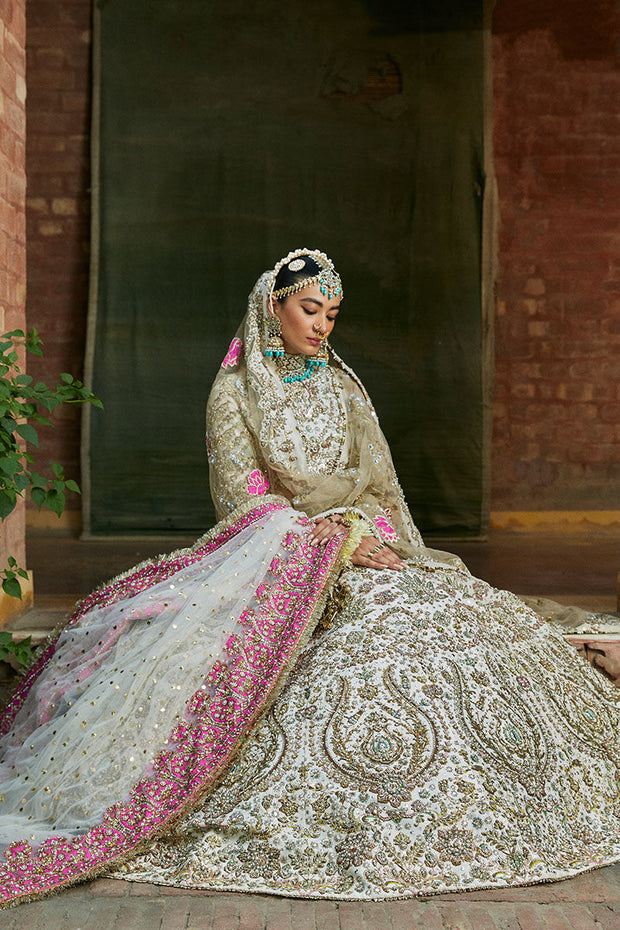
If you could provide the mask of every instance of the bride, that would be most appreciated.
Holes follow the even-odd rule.
[[[220,523],[191,547],[136,567],[92,594],[44,647],[4,711],[0,791],[0,898],[5,904],[32,899],[100,874],[183,887],[340,899],[382,899],[561,879],[620,859],[618,692],[564,641],[562,635],[521,600],[472,577],[457,557],[425,548],[406,506],[374,409],[359,379],[327,344],[343,300],[342,284],[330,260],[322,253],[299,248],[260,277],[250,296],[248,311],[224,359],[208,401],[207,436],[212,492]]]

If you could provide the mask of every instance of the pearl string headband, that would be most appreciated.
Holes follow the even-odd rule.
[[[341,279],[335,269],[333,264],[326,254],[317,250],[304,249],[295,250],[291,252],[274,267],[270,295],[279,300],[287,297],[307,287],[315,284],[319,285],[321,293],[329,299],[343,295]],[[290,286],[274,290],[275,280],[280,270],[286,265],[291,272],[300,272],[305,266],[307,257],[312,258],[320,268],[319,272],[301,280]]]

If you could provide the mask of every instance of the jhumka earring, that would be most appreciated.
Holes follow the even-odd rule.
[[[280,321],[276,316],[265,319],[265,325],[267,330],[266,339],[266,344],[264,350],[265,357],[279,358],[284,356],[285,352]]]

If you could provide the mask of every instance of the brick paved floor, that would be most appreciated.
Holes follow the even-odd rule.
[[[270,896],[206,893],[135,883],[102,879],[70,890],[48,899],[0,912],[0,930],[620,930],[620,868],[618,864],[562,882],[512,889],[442,895],[431,898],[388,902],[342,903],[281,898]]]

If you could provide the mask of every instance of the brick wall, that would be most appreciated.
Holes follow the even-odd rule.
[[[51,384],[55,383],[60,372],[69,371],[75,376],[82,376],[88,293],[90,182],[90,85],[91,9],[90,0],[28,0],[27,45],[28,105],[27,169],[28,185],[27,212],[28,261],[28,325],[38,329],[44,342],[44,358],[31,361],[28,367],[34,376]],[[71,407],[57,411],[54,418],[55,428],[47,430],[36,463],[44,469],[49,461],[60,461],[65,466],[67,476],[79,478],[80,408]],[[67,511],[80,509],[80,498],[76,495],[67,495]]]
[[[498,510],[561,510],[620,509],[620,280],[618,272],[620,201],[620,75],[613,61],[619,33],[615,0],[595,0],[589,3],[549,0],[498,0],[494,17],[495,162],[501,211],[496,340],[495,414],[492,471],[492,508]]]
[[[496,339],[496,399],[492,470],[494,511],[618,509],[620,423],[620,307],[614,255],[618,255],[618,75],[613,58],[619,28],[615,0],[497,0],[494,14],[495,144],[501,218]],[[82,366],[87,301],[89,184],[88,163],[90,20],[90,0],[28,0],[28,224],[29,322],[39,328],[47,345],[45,359],[32,367],[35,374],[51,381],[63,369],[78,375]],[[79,414],[73,409],[46,438],[42,458],[62,461],[73,476],[78,472]],[[68,507],[79,508],[79,498],[72,498]]]
[[[25,326],[26,282],[25,193],[25,0],[0,0],[0,325],[2,332]],[[0,568],[5,567],[7,554],[13,554],[24,567],[25,561],[24,526],[24,508],[19,503],[16,511],[3,523],[0,539]]]

